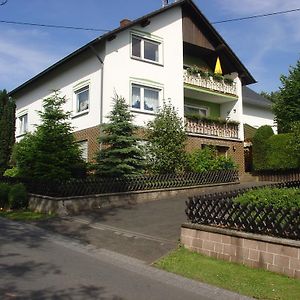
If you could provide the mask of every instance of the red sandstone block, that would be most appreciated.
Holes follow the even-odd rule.
[[[222,240],[222,235],[214,233],[210,233],[209,235],[209,239],[212,241],[220,243]]]
[[[292,247],[280,245],[272,244],[268,244],[268,252],[271,252],[277,254],[289,256],[296,258],[298,258],[298,250],[296,247]]]
[[[268,270],[272,272],[281,273],[283,273],[283,267],[276,266],[269,264],[268,265]]]
[[[221,240],[223,244],[231,244],[231,237],[230,236],[222,235],[222,239]]]
[[[262,263],[274,264],[273,263],[274,255],[271,253],[264,252],[260,252],[259,259]]]
[[[300,279],[300,271],[296,270],[295,273],[294,277],[298,279]]]
[[[186,246],[190,246],[192,245],[192,241],[193,239],[191,237],[187,236],[181,236],[181,243]]]
[[[218,243],[216,242],[215,244],[214,251],[219,253],[223,253],[223,244],[222,243]]]
[[[215,243],[211,241],[204,240],[203,243],[203,247],[202,245],[203,249],[204,249],[212,251],[214,251],[214,249]]]
[[[197,233],[196,237],[200,239],[207,240],[209,240],[209,232],[206,232],[198,230],[199,231],[196,231]]]
[[[228,261],[231,261],[231,256],[226,254],[219,254],[218,257],[220,259]]]
[[[223,252],[225,254],[232,256],[236,256],[236,249],[237,247],[233,245],[224,245]]]
[[[293,269],[285,268],[282,270],[284,271],[282,272],[288,276],[293,278],[295,275],[295,270]]]
[[[258,242],[253,240],[244,239],[244,243],[243,243],[245,248],[256,249],[258,249]]]
[[[248,248],[236,247],[236,256],[241,259],[243,260],[244,258],[248,258],[249,256],[249,250]]]
[[[259,251],[252,249],[250,249],[249,252],[249,258],[250,260],[259,261]]]
[[[284,268],[289,268],[290,260],[290,258],[286,256],[279,255],[275,255],[274,264],[276,266],[282,267],[282,268],[286,267]]]
[[[203,246],[203,240],[194,238],[193,240],[192,238],[192,247],[198,248],[202,248]]]
[[[298,270],[300,271],[300,259],[292,258],[290,258],[290,264],[289,268],[293,269]]]
[[[265,242],[257,241],[258,250],[267,252],[267,243]]]

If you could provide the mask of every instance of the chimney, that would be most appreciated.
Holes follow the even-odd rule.
[[[131,23],[131,20],[127,19],[124,19],[120,21],[120,27],[124,27]]]
[[[162,7],[164,7],[168,5],[168,0],[162,0]]]

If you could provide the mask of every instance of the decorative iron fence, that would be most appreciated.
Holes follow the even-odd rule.
[[[250,188],[227,192],[204,195],[191,197],[186,203],[187,207],[185,211],[190,222],[199,224],[223,227],[247,232],[263,234],[292,239],[300,239],[300,209],[288,209],[276,208],[269,206],[250,204],[240,204],[233,201],[234,198],[250,189]],[[275,187],[279,188],[288,187],[300,188],[300,181],[281,183],[266,185],[265,186]]]
[[[238,182],[238,170],[223,170],[221,171],[212,171],[200,173],[169,174],[163,175],[143,176],[138,176],[123,178],[113,178],[107,179],[92,177],[93,178],[71,180],[67,182],[53,182],[47,181],[9,178],[1,177],[0,182],[16,183],[21,182],[25,184],[30,193],[55,197],[65,197],[112,193],[137,191],[146,190],[151,190],[197,186],[222,183],[231,183]]]

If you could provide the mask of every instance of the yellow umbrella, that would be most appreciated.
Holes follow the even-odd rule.
[[[222,70],[220,60],[218,56],[216,63],[215,68],[215,69],[214,73],[222,75]]]

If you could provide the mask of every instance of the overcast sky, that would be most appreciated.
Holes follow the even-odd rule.
[[[215,25],[215,27],[259,83],[249,86],[257,91],[276,91],[280,83],[279,78],[281,74],[287,74],[290,65],[295,65],[300,56],[300,11],[284,15]],[[5,88],[11,90],[52,64],[103,33],[99,32],[93,32],[44,28],[4,24],[0,22],[0,89]],[[161,7],[161,0],[83,0],[53,0],[49,1],[35,0],[10,0],[4,5],[0,6],[0,20],[5,20],[38,23],[54,24],[97,28],[110,30],[119,26],[119,20],[125,18],[134,19]],[[193,0],[211,22],[252,15],[299,8],[300,6],[299,0],[197,0]]]

